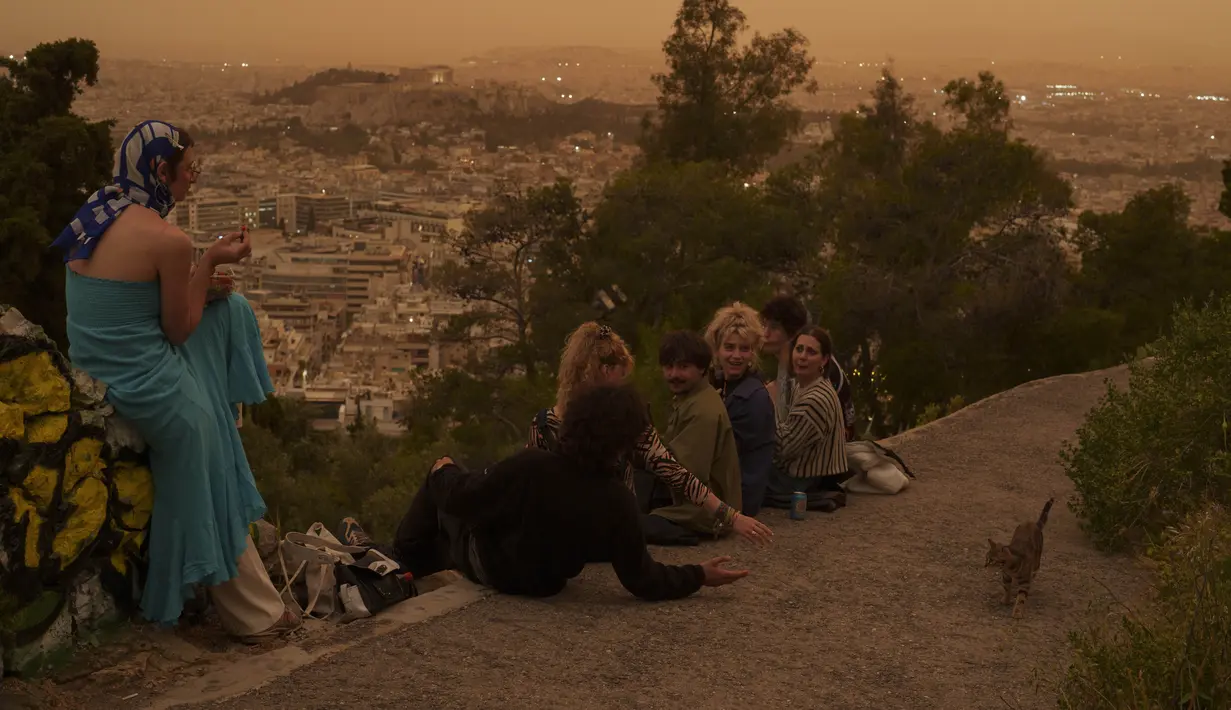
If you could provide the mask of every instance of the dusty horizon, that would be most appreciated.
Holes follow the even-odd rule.
[[[500,48],[563,47],[599,47],[655,53],[670,30],[679,3],[660,0],[625,0],[618,15],[583,13],[565,0],[527,0],[520,4],[483,0],[409,8],[391,0],[370,0],[358,14],[353,5],[317,0],[265,0],[248,8],[241,0],[187,0],[147,18],[115,12],[113,5],[75,0],[27,3],[0,28],[0,51],[16,53],[43,42],[76,36],[96,41],[105,59],[131,59],[268,63],[393,65],[447,63]],[[980,0],[939,0],[926,6],[902,0],[889,0],[889,4],[818,3],[801,0],[737,0],[752,30],[768,33],[791,25],[809,37],[812,53],[820,60],[878,61],[891,56],[915,61],[978,58],[991,61],[1122,62],[1126,65],[1231,66],[1231,47],[1220,35],[1231,22],[1231,3],[1214,4],[1204,0],[1175,0],[1163,6],[1149,0],[1083,0],[1079,6],[1059,0],[1039,0],[1030,6],[992,7]]]

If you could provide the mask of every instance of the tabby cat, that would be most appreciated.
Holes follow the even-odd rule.
[[[1039,569],[1043,545],[1043,529],[1047,521],[1049,512],[1054,502],[1053,498],[1047,501],[1037,521],[1023,523],[1017,526],[1009,545],[1002,545],[989,538],[989,549],[987,553],[985,567],[999,563],[1002,568],[1002,583],[1004,587],[1003,604],[1013,603],[1012,588],[1018,588],[1012,614],[1013,618],[1021,618],[1032,579]]]

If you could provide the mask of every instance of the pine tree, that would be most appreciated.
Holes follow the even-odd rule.
[[[8,73],[0,78],[0,301],[17,307],[28,319],[39,325],[62,347],[66,346],[65,326],[64,271],[61,254],[50,248],[52,240],[72,219],[84,196],[102,187],[110,178],[113,156],[109,121],[89,122],[71,112],[72,103],[84,85],[92,86],[97,82],[99,52],[91,40],[71,39],[34,47],[21,59],[0,58],[0,64]]]

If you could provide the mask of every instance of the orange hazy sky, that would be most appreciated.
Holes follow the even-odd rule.
[[[200,0],[142,3],[89,0],[0,0],[0,49],[16,52],[39,42],[74,36],[95,39],[106,57],[267,62],[279,57],[283,62],[389,64],[449,61],[498,46],[582,45],[655,49],[668,33],[678,4],[673,0],[624,0],[598,3],[579,0]],[[881,59],[890,54],[907,57],[983,57],[1011,59],[1097,60],[1100,54],[1123,56],[1126,61],[1155,64],[1230,64],[1231,0],[844,0],[738,0],[752,27],[766,32],[793,25],[808,35],[817,57]]]

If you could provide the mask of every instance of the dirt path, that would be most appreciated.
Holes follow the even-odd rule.
[[[740,584],[673,603],[646,604],[625,593],[607,566],[592,566],[559,597],[540,601],[496,596],[312,662],[244,695],[195,707],[250,708],[333,708],[360,704],[365,708],[788,707],[985,709],[1054,707],[1054,682],[1064,670],[1067,632],[1112,605],[1112,594],[1127,600],[1142,592],[1144,574],[1125,558],[1108,558],[1094,551],[1063,502],[1072,489],[1057,461],[1057,452],[1101,394],[1105,376],[1124,382],[1123,370],[1032,382],[889,442],[919,472],[918,482],[898,497],[853,496],[847,509],[794,523],[775,510],[765,516],[777,533],[777,545],[764,552],[734,540],[691,549],[654,550],[663,561],[682,562],[728,553],[754,573]],[[1042,570],[1024,620],[1015,623],[998,601],[998,572],[982,568],[987,536],[1005,539],[1019,520],[1034,518],[1050,494],[1058,498],[1047,529]]]

